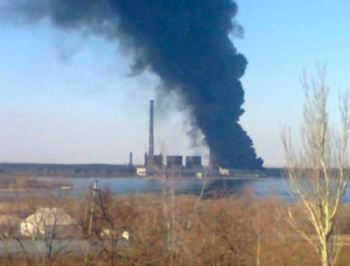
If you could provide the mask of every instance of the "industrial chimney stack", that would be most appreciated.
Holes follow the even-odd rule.
[[[154,102],[152,99],[150,102],[150,114],[149,133],[149,148],[147,162],[147,168],[152,169],[154,165]]]

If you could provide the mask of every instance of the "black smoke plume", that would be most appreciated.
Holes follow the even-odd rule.
[[[157,74],[162,80],[162,87],[167,90],[176,90],[191,111],[192,119],[192,126],[201,130],[205,137],[205,142],[221,167],[244,169],[258,169],[262,167],[263,160],[257,157],[252,141],[239,123],[239,118],[243,113],[244,93],[240,79],[245,72],[247,61],[243,55],[238,53],[228,35],[236,28],[233,20],[237,11],[237,4],[230,0],[8,0],[5,8],[0,15],[9,17],[13,15],[23,23],[48,18],[55,26],[66,30],[73,29],[78,29],[88,33],[100,34],[112,39],[117,37],[120,42],[133,50],[135,61],[132,68],[135,75],[147,69]]]

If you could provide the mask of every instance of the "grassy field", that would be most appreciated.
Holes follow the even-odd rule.
[[[94,198],[87,190],[86,196],[80,199],[72,198],[41,197],[33,195],[18,199],[12,198],[0,204],[0,214],[16,215],[19,222],[41,207],[50,207],[63,208],[78,224],[76,235],[65,236],[65,240],[86,239],[93,247],[79,254],[69,252],[65,249],[59,250],[53,246],[60,237],[53,231],[44,235],[38,234],[35,239],[21,237],[18,233],[18,223],[1,224],[0,230],[3,242],[14,238],[19,244],[30,241],[40,241],[45,244],[44,252],[34,253],[28,252],[24,244],[18,254],[4,254],[0,260],[0,265],[157,265],[283,265],[319,265],[318,258],[311,246],[301,238],[288,221],[288,211],[299,211],[299,205],[288,206],[280,200],[272,198],[263,200],[257,200],[248,194],[242,198],[222,197],[203,200],[193,196],[178,196],[168,189],[164,189],[163,193],[116,197],[107,188],[96,193]],[[341,235],[350,235],[350,206],[343,205],[338,221]],[[337,265],[350,265],[348,241],[344,241],[345,244],[340,253]],[[302,229],[310,235],[314,234],[308,222],[301,214],[299,218]],[[126,245],[119,245],[124,230],[131,234]]]

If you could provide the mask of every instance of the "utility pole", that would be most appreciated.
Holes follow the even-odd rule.
[[[90,210],[89,222],[88,227],[88,246],[85,255],[84,262],[84,266],[86,266],[88,262],[88,258],[90,250],[90,238],[92,234],[92,230],[94,217],[95,207],[95,199],[97,195],[98,189],[98,180],[95,180],[95,181],[92,187],[92,200]]]
[[[92,233],[92,229],[94,217],[95,205],[95,199],[97,194],[98,186],[98,182],[96,179],[92,187],[92,199],[90,212],[89,223],[88,232],[88,236],[90,237]]]

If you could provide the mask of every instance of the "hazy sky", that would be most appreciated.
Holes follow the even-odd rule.
[[[134,155],[134,163],[143,163],[148,141],[149,100],[156,99],[156,153],[189,155],[204,151],[189,148],[190,142],[187,136],[186,114],[178,109],[176,100],[170,97],[160,105],[156,95],[158,79],[148,72],[137,77],[128,77],[131,56],[119,47],[116,41],[111,42],[96,36],[83,37],[77,32],[65,32],[52,28],[47,20],[34,25],[16,25],[0,20],[0,162],[75,163],[127,163],[130,150]],[[316,62],[327,64],[330,89],[331,111],[337,112],[337,93],[340,88],[346,89],[350,87],[350,34],[350,1],[340,0],[309,0],[305,1],[275,0],[237,0],[239,8],[237,19],[245,30],[245,39],[233,39],[237,49],[247,57],[249,64],[242,80],[245,91],[245,112],[240,122],[253,140],[258,155],[264,159],[266,166],[283,166],[283,155],[279,133],[280,125],[288,124],[297,130],[300,122],[303,96],[299,81],[304,69],[314,75]]]

